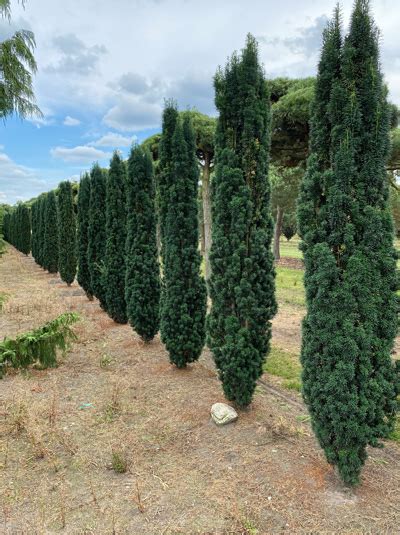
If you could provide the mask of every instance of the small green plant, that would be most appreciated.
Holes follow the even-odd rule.
[[[123,452],[115,451],[115,449],[112,453],[112,459],[111,461],[112,467],[115,473],[126,473],[128,469],[128,462],[126,457],[124,453]]]
[[[101,368],[105,368],[111,365],[115,360],[111,355],[105,353],[105,354],[102,355],[100,359],[100,366]]]
[[[51,321],[36,329],[23,334],[19,335],[14,339],[6,338],[0,344],[0,377],[2,377],[8,367],[19,368],[26,368],[30,365],[39,364],[42,368],[55,367],[57,363],[57,350],[61,350],[63,353],[68,349],[70,342],[76,339],[76,337],[70,326],[79,320],[79,314],[69,312],[63,314]]]
[[[243,528],[244,526],[245,532],[243,532],[247,535],[257,535],[259,534],[259,530],[256,527],[254,523],[254,522],[249,519],[245,519],[243,523]]]

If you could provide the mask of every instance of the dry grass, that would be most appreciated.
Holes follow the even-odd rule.
[[[400,523],[400,512],[397,506],[400,477],[400,447],[392,442],[386,449],[371,453],[360,488],[351,492],[343,488],[315,444],[306,414],[297,398],[297,406],[258,387],[252,409],[242,413],[235,424],[219,429],[210,422],[209,411],[212,403],[224,400],[207,350],[198,363],[184,371],[173,368],[159,339],[147,345],[142,343],[129,327],[116,325],[93,303],[89,303],[84,296],[72,295],[77,286],[68,289],[38,268],[31,261],[10,250],[0,261],[1,290],[10,295],[7,307],[0,315],[0,331],[9,335],[37,325],[66,310],[76,310],[82,314],[82,320],[74,329],[80,339],[57,369],[13,373],[0,382],[0,533],[137,534],[219,534],[261,535],[279,533],[395,533]],[[292,318],[286,317],[289,334],[299,322],[296,315]],[[285,343],[282,327],[274,342]],[[33,307],[28,315],[24,302]]]

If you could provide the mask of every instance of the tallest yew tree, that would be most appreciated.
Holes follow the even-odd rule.
[[[303,370],[303,395],[311,413],[313,428],[329,462],[337,467],[344,482],[351,485],[358,484],[368,445],[377,446],[380,438],[387,436],[393,425],[396,407],[397,371],[391,360],[391,352],[397,329],[396,256],[393,246],[393,227],[388,202],[388,183],[385,168],[389,145],[389,114],[385,88],[379,66],[378,33],[370,14],[368,0],[356,0],[349,32],[342,44],[339,13],[325,31],[317,81],[311,132],[311,152],[299,202],[298,216],[305,262],[305,278],[307,314],[303,324],[302,358]]]
[[[212,271],[209,286],[212,308],[208,320],[208,345],[212,350],[226,397],[242,408],[250,403],[268,351],[271,334],[271,320],[276,310],[273,261],[271,243],[273,225],[270,210],[270,186],[268,178],[268,169],[270,134],[270,119],[269,96],[264,74],[258,58],[257,41],[249,34],[245,48],[240,55],[234,54],[223,71],[219,71],[215,77],[216,105],[220,113],[216,135],[216,172],[212,184],[212,245],[210,257]]]

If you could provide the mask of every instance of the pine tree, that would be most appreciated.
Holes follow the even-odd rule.
[[[177,120],[172,138],[169,142],[171,153],[171,160],[167,161],[168,179],[170,183],[164,183],[160,192],[163,196],[161,200],[162,213],[163,290],[160,327],[162,340],[165,344],[170,356],[170,361],[180,368],[198,359],[203,348],[205,335],[206,291],[204,279],[200,275],[200,257],[198,249],[198,209],[197,202],[198,180],[198,169],[195,153],[194,132],[188,116],[182,125],[181,119]],[[164,140],[163,151],[167,145],[167,140]],[[163,136],[171,133],[163,132]]]
[[[150,153],[138,146],[132,148],[128,163],[127,210],[126,277],[126,299],[129,322],[137,333],[147,342],[153,339],[159,327],[160,277],[156,236],[155,192],[152,159]]]
[[[389,115],[385,88],[379,66],[378,34],[370,14],[368,0],[356,0],[349,33],[342,46],[339,13],[325,31],[313,110],[311,152],[299,202],[298,216],[306,269],[305,276],[307,314],[304,320],[301,358],[303,367],[303,395],[311,414],[313,428],[329,462],[337,467],[344,482],[351,485],[357,484],[366,456],[366,446],[378,446],[380,438],[387,436],[392,428],[395,415],[398,375],[391,361],[391,352],[397,331],[396,256],[393,246],[393,227],[388,201],[388,186],[385,167],[389,143]]]
[[[106,173],[96,163],[91,170],[91,180],[89,210],[88,247],[88,262],[92,294],[99,299],[101,307],[106,310],[106,294],[104,284],[104,264],[106,237],[106,215],[105,211],[106,195]]]
[[[50,191],[46,196],[45,201],[45,217],[44,240],[44,250],[43,254],[44,258],[44,267],[51,273],[57,273],[58,269],[58,250],[59,246],[57,216],[57,200],[54,191]]]
[[[57,198],[58,204],[58,227],[59,249],[59,271],[61,279],[69,285],[74,281],[76,273],[77,262],[76,255],[76,225],[73,200],[72,187],[70,181],[64,181],[59,184],[59,189]]]
[[[270,206],[270,187],[268,177],[268,160],[270,140],[270,121],[269,96],[262,68],[259,63],[256,39],[249,35],[244,49],[240,55],[234,54],[223,71],[219,71],[215,77],[216,105],[220,113],[216,137],[216,172],[213,182],[212,220],[213,224],[211,259],[212,275],[210,281],[210,292],[212,307],[208,320],[208,344],[213,352],[226,398],[243,408],[251,402],[257,380],[261,375],[270,344],[271,330],[270,321],[276,311],[273,259],[271,245],[273,227]]]
[[[80,181],[78,197],[77,233],[78,251],[78,262],[77,279],[79,284],[85,292],[89,300],[93,300],[93,292],[91,286],[88,258],[88,241],[89,219],[90,192],[91,186],[91,179],[89,173],[85,173]]]
[[[127,315],[125,297],[125,253],[126,231],[126,165],[116,150],[111,160],[106,186],[106,242],[104,268],[104,283],[107,313],[115,321],[122,324],[127,322]]]

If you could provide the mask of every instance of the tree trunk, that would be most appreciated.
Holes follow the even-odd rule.
[[[280,259],[280,239],[282,232],[282,225],[284,212],[279,205],[277,208],[276,220],[275,224],[274,237],[274,241],[273,250],[275,261],[281,260]]]
[[[211,267],[209,258],[212,240],[211,231],[212,220],[211,211],[210,173],[211,167],[210,155],[205,153],[204,164],[202,176],[202,190],[203,212],[204,247],[205,269],[205,276],[207,282],[211,275]]]

